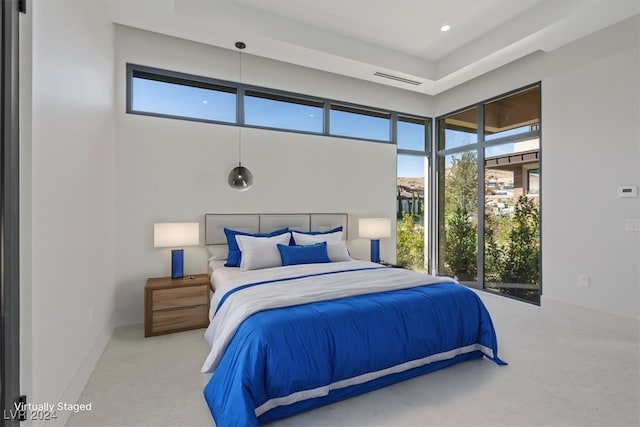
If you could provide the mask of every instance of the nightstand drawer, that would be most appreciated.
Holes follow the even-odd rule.
[[[164,289],[154,290],[152,294],[152,301],[153,311],[184,307],[190,307],[200,305],[204,305],[206,310],[208,305],[209,287],[208,285],[199,285],[195,286],[189,286],[178,288]]]
[[[193,329],[195,328],[208,326],[208,308],[206,305],[180,309],[159,311],[154,311],[152,316],[152,333],[157,334],[170,331]]]
[[[145,285],[145,337],[207,327],[209,322],[208,318],[210,290],[210,279],[208,274],[200,274],[193,277],[186,277],[179,279],[174,279],[166,277],[149,278]]]

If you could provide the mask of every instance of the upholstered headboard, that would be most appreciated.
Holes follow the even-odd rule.
[[[288,227],[294,230],[305,231],[326,231],[339,226],[343,226],[343,239],[348,240],[348,214],[344,213],[324,214],[316,214],[312,213],[306,214],[294,213],[296,214],[205,214],[205,245],[226,245],[227,241],[224,232],[224,228],[228,228],[249,233],[266,233],[283,228]]]

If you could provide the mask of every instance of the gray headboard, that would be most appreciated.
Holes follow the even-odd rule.
[[[339,226],[343,226],[343,239],[348,240],[348,214],[342,213],[317,214],[313,213],[296,214],[205,214],[205,245],[226,245],[227,241],[224,232],[224,228],[228,228],[249,233],[266,233],[283,228],[288,227],[294,230],[305,231],[326,231]]]

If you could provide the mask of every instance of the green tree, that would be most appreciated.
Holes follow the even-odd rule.
[[[448,206],[445,207],[446,212],[455,212],[455,208],[459,206],[468,212],[474,212],[477,205],[477,180],[478,174],[476,156],[476,152],[464,152],[458,157],[453,158],[449,176],[445,185],[445,192]]]
[[[476,225],[471,221],[470,214],[463,206],[457,205],[454,212],[447,220],[444,260],[451,272],[453,274],[464,280],[474,279],[477,271],[477,232]]]
[[[415,270],[424,270],[424,228],[421,224],[416,224],[414,216],[404,211],[401,218],[397,223],[397,263],[403,267]]]
[[[520,196],[516,205],[510,233],[508,243],[505,249],[503,266],[502,271],[502,281],[512,283],[522,283],[535,284],[539,283],[539,213],[538,208],[532,200],[525,196]]]
[[[473,220],[477,207],[477,169],[476,152],[470,151],[453,158],[452,163],[445,185],[445,228],[444,261],[451,274],[457,275],[459,278],[468,279],[475,277],[477,270],[477,227]]]
[[[485,213],[485,248],[484,271],[485,279],[490,282],[497,282],[501,281],[502,266],[503,258],[503,251],[496,239],[496,230],[498,226],[496,218],[490,213]]]

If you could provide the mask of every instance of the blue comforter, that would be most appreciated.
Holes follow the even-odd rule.
[[[218,426],[254,426],[324,405],[445,367],[458,362],[486,356],[499,364],[505,364],[498,358],[496,337],[490,316],[479,297],[469,289],[454,283],[439,283],[430,285],[265,310],[251,315],[241,323],[227,346],[211,379],[204,390],[205,399]]]

